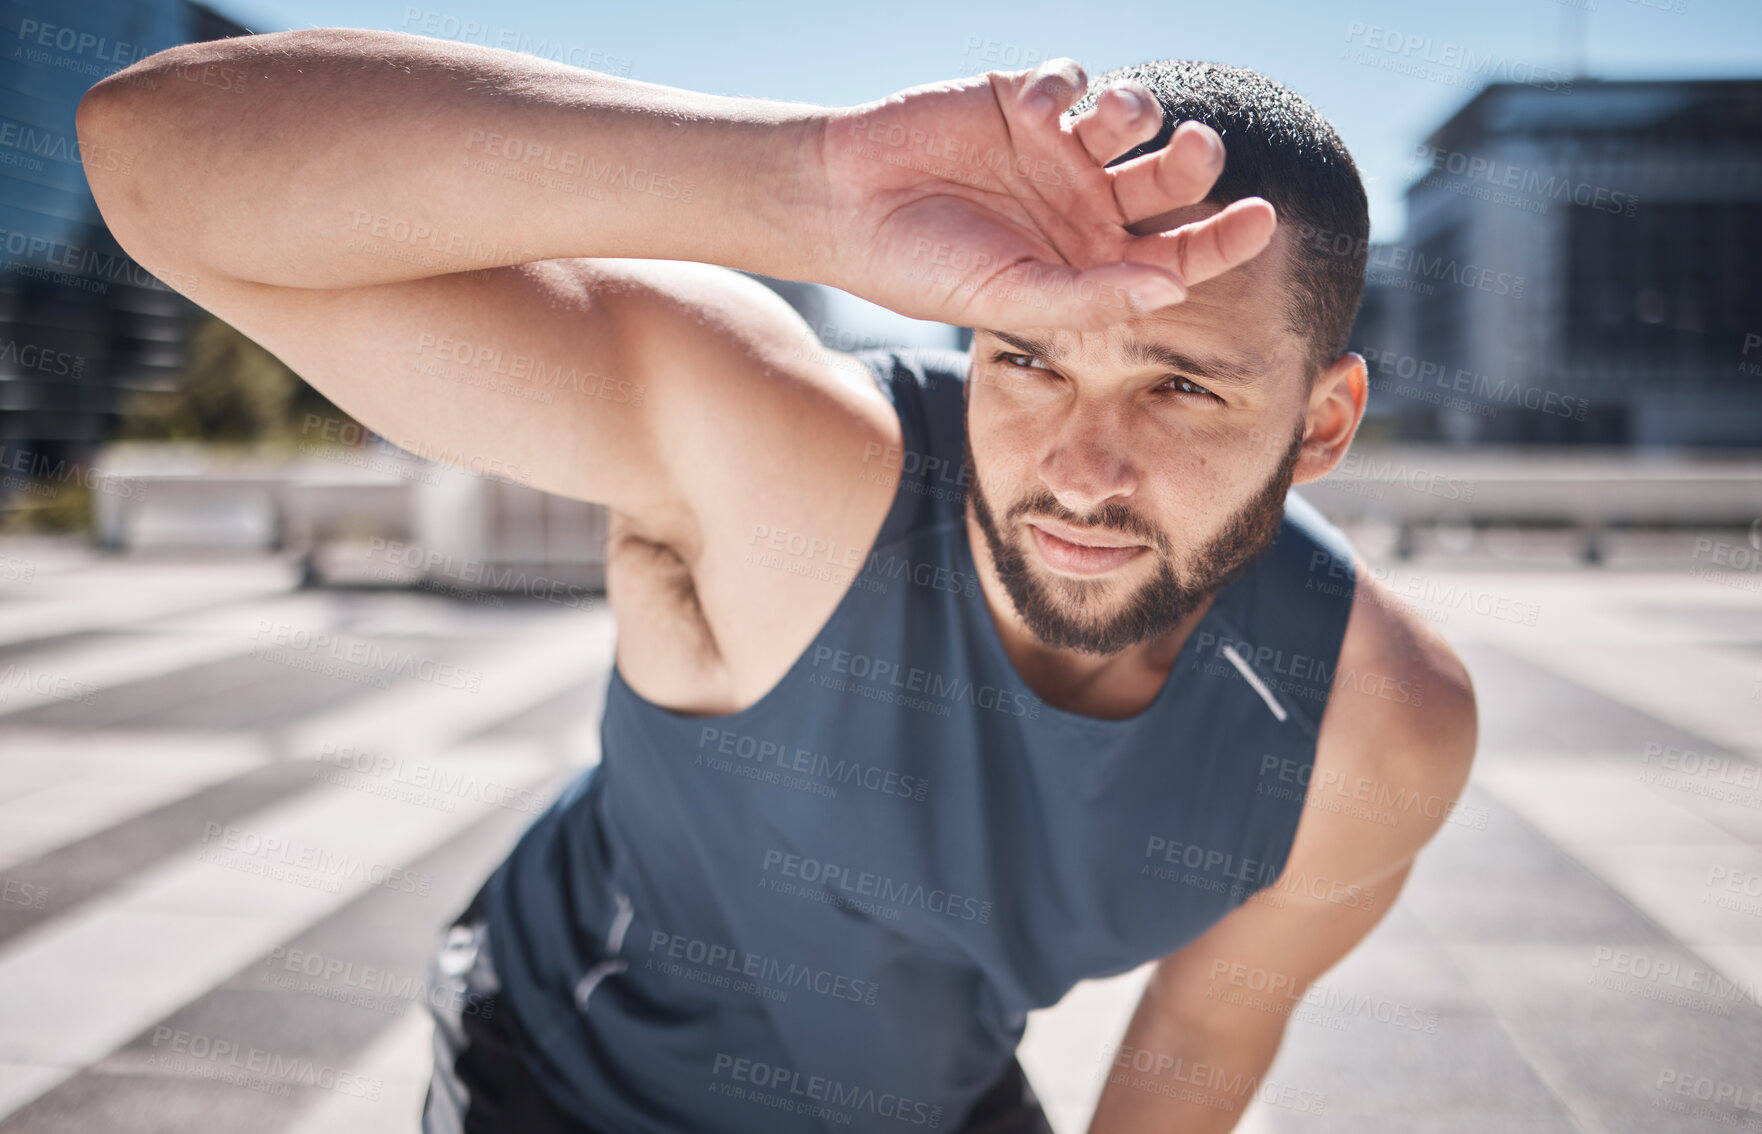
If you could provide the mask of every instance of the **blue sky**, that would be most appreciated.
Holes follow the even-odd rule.
[[[1368,51],[1386,64],[1423,58],[1492,57],[1491,70],[1546,76],[1549,70],[1594,78],[1762,76],[1762,0],[1476,0],[1472,3],[1376,0],[1241,0],[1207,5],[1126,0],[1107,5],[1105,22],[1072,3],[983,3],[913,0],[843,9],[815,0],[731,4],[648,1],[634,5],[552,0],[210,0],[258,32],[316,25],[422,31],[424,24],[458,38],[554,45],[570,56],[644,80],[720,94],[748,95],[840,105],[865,101],[913,84],[991,69],[1013,69],[1038,56],[1073,56],[1094,76],[1110,68],[1159,57],[1202,58],[1249,66],[1284,82],[1320,108],[1339,128],[1368,182],[1375,238],[1395,239],[1401,232],[1400,190],[1410,177],[1410,157],[1419,140],[1465,101],[1486,71],[1437,66],[1448,82],[1394,72],[1345,57]],[[1406,55],[1388,50],[1391,35],[1431,40]]]
[[[1412,156],[1421,139],[1465,102],[1489,72],[1547,82],[1569,74],[1597,78],[1762,77],[1762,0],[1325,0],[1233,0],[1205,5],[1157,0],[1122,0],[1105,6],[1106,20],[1073,3],[898,0],[885,6],[834,6],[819,0],[768,0],[736,4],[649,0],[631,5],[552,0],[209,0],[255,31],[341,26],[423,32],[536,50],[644,80],[708,92],[844,105],[866,101],[911,85],[991,69],[1014,69],[1063,54],[1079,60],[1093,77],[1110,68],[1166,56],[1207,59],[1253,67],[1292,87],[1336,123],[1367,181],[1374,238],[1399,239],[1404,223],[1400,191],[1416,175]],[[1399,71],[1399,64],[1428,58],[1453,64],[1430,67],[1430,78]],[[1455,62],[1468,57],[1490,61],[1486,68],[1465,68]]]

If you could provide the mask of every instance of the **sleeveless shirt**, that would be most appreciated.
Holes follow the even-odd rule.
[[[1044,703],[1015,673],[984,599],[964,522],[964,352],[918,348],[859,352],[900,417],[903,445],[875,459],[901,471],[893,504],[871,549],[753,548],[781,569],[841,571],[851,580],[832,616],[781,680],[748,709],[712,717],[677,713],[644,700],[612,668],[601,731],[602,755],[535,821],[487,883],[490,949],[522,1056],[559,1105],[608,1133],[954,1129],[1012,1060],[1030,1010],[1054,1004],[1079,980],[1122,973],[1180,948],[1280,875],[1297,826],[1354,589],[1352,551],[1343,534],[1293,491],[1274,542],[1216,594],[1150,705],[1129,719],[1092,718]]]

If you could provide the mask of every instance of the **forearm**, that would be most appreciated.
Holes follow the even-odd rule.
[[[713,96],[581,70],[511,52],[387,32],[317,29],[185,45],[151,56],[97,84],[80,109],[81,145],[97,152],[133,155],[123,170],[87,163],[94,196],[119,242],[139,260],[267,284],[316,288],[357,286],[565,256],[700,260],[787,278],[812,278],[810,261],[819,243],[816,129],[823,107]]]
[[[1276,1054],[1282,1034],[1283,1017],[1253,1018],[1245,1013],[1228,1013],[1204,1026],[1184,1022],[1157,1008],[1153,984],[1145,993],[1118,1048],[1108,1050],[1105,1082],[1087,1134],[1229,1134],[1236,1126]]]

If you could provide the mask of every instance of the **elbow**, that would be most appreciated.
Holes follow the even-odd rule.
[[[212,49],[207,41],[173,46],[143,58],[95,82],[82,97],[75,111],[75,129],[82,148],[100,147],[118,151],[152,142],[140,135],[146,124],[166,118],[168,100],[175,99],[180,92],[164,80],[202,58],[203,51]]]
[[[132,151],[140,140],[126,141],[131,131],[127,123],[137,115],[128,104],[135,92],[116,83],[124,71],[100,81],[85,93],[75,111],[75,130],[79,154],[90,191],[107,228],[125,246],[142,202],[138,180],[129,176],[133,168]]]
[[[84,141],[87,130],[99,130],[120,111],[136,105],[159,89],[160,72],[169,67],[176,67],[195,44],[184,44],[165,49],[145,57],[101,79],[90,87],[82,98],[76,110],[76,129]]]
[[[176,170],[188,163],[177,156],[175,145],[156,124],[181,120],[178,110],[164,102],[182,93],[164,89],[163,76],[183,61],[183,54],[191,45],[183,45],[149,56],[99,81],[86,91],[76,108],[74,122],[79,154],[87,184],[105,226],[124,251],[148,269],[174,259],[155,232],[165,229],[164,202],[173,199],[178,181]]]
[[[88,89],[78,103],[75,113],[75,130],[82,156],[93,147],[103,145],[113,116],[114,104],[119,97],[119,88],[113,85],[119,73],[101,79]]]

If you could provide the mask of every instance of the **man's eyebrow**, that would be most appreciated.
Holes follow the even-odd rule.
[[[1129,338],[1123,345],[1126,358],[1134,364],[1164,366],[1195,378],[1206,380],[1217,384],[1247,388],[1259,385],[1258,374],[1254,368],[1231,360],[1197,358],[1158,343]],[[1054,362],[1060,361],[1064,355],[1050,343],[999,331],[985,332],[1020,351]]]

